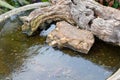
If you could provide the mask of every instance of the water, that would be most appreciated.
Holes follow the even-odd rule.
[[[88,55],[76,52],[66,48],[60,49],[56,49],[49,46],[45,43],[45,37],[41,37],[38,35],[32,37],[28,37],[25,35],[21,33],[21,31],[18,26],[18,28],[14,27],[11,29],[4,27],[1,29],[0,42],[0,80],[104,80],[107,78],[120,67],[120,47],[118,47],[112,46],[103,42],[99,40],[96,40],[96,42],[90,51]],[[7,22],[6,26],[11,27],[11,25],[13,26],[21,25],[21,23],[15,23],[14,21],[12,22]]]

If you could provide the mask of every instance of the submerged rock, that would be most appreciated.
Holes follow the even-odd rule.
[[[57,27],[52,32],[48,34],[46,42],[50,45],[54,47],[59,47],[59,48],[63,47],[67,47],[76,51],[84,53],[86,53],[86,55],[92,46],[94,42],[94,37],[92,33],[86,30],[82,30],[77,28],[78,27],[73,26],[68,23],[64,21],[60,22],[59,21],[56,25]]]

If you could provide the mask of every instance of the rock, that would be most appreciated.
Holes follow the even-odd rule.
[[[59,21],[56,25],[57,27],[52,32],[48,34],[46,42],[51,46],[56,47],[62,48],[63,47],[67,47],[76,51],[84,53],[86,53],[86,55],[92,46],[94,42],[94,37],[92,33],[90,31],[78,29],[77,27],[73,26],[68,23],[64,21],[60,22]]]

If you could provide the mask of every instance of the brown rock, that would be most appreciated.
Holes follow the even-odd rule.
[[[51,32],[48,36],[46,42],[50,45],[56,47],[56,46],[60,48],[63,47],[67,47],[76,51],[84,53],[86,53],[86,55],[92,46],[94,42],[94,37],[92,33],[88,31],[79,29],[77,27],[73,26],[68,23],[64,21],[61,22],[58,22],[56,26],[57,26],[56,29]]]

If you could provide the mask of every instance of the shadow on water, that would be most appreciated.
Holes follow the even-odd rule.
[[[104,42],[100,40],[96,39],[96,41],[92,48],[89,52],[89,54],[85,55],[87,54],[82,54],[81,52],[81,54],[77,52],[70,50],[66,48],[63,49],[63,53],[64,52],[73,57],[75,56],[78,57],[84,57],[85,59],[90,61],[94,63],[95,64],[100,65],[98,66],[102,66],[108,70],[112,71],[116,71],[120,66],[120,62],[119,64],[120,58],[120,47],[111,45]]]
[[[62,50],[55,49],[45,44],[45,37],[40,37],[39,35],[31,37],[28,37],[21,33],[21,31],[19,25],[21,25],[21,23],[19,23],[19,20],[14,20],[17,22],[11,21],[9,23],[9,20],[6,24],[2,25],[5,26],[1,29],[0,36],[0,80],[7,80],[5,79],[12,80],[104,80],[108,77],[116,70],[120,67],[120,56],[120,47],[118,47],[112,46],[103,42],[99,40],[96,40],[96,42],[90,51],[88,55],[87,55],[70,50],[66,48],[60,49]]]

